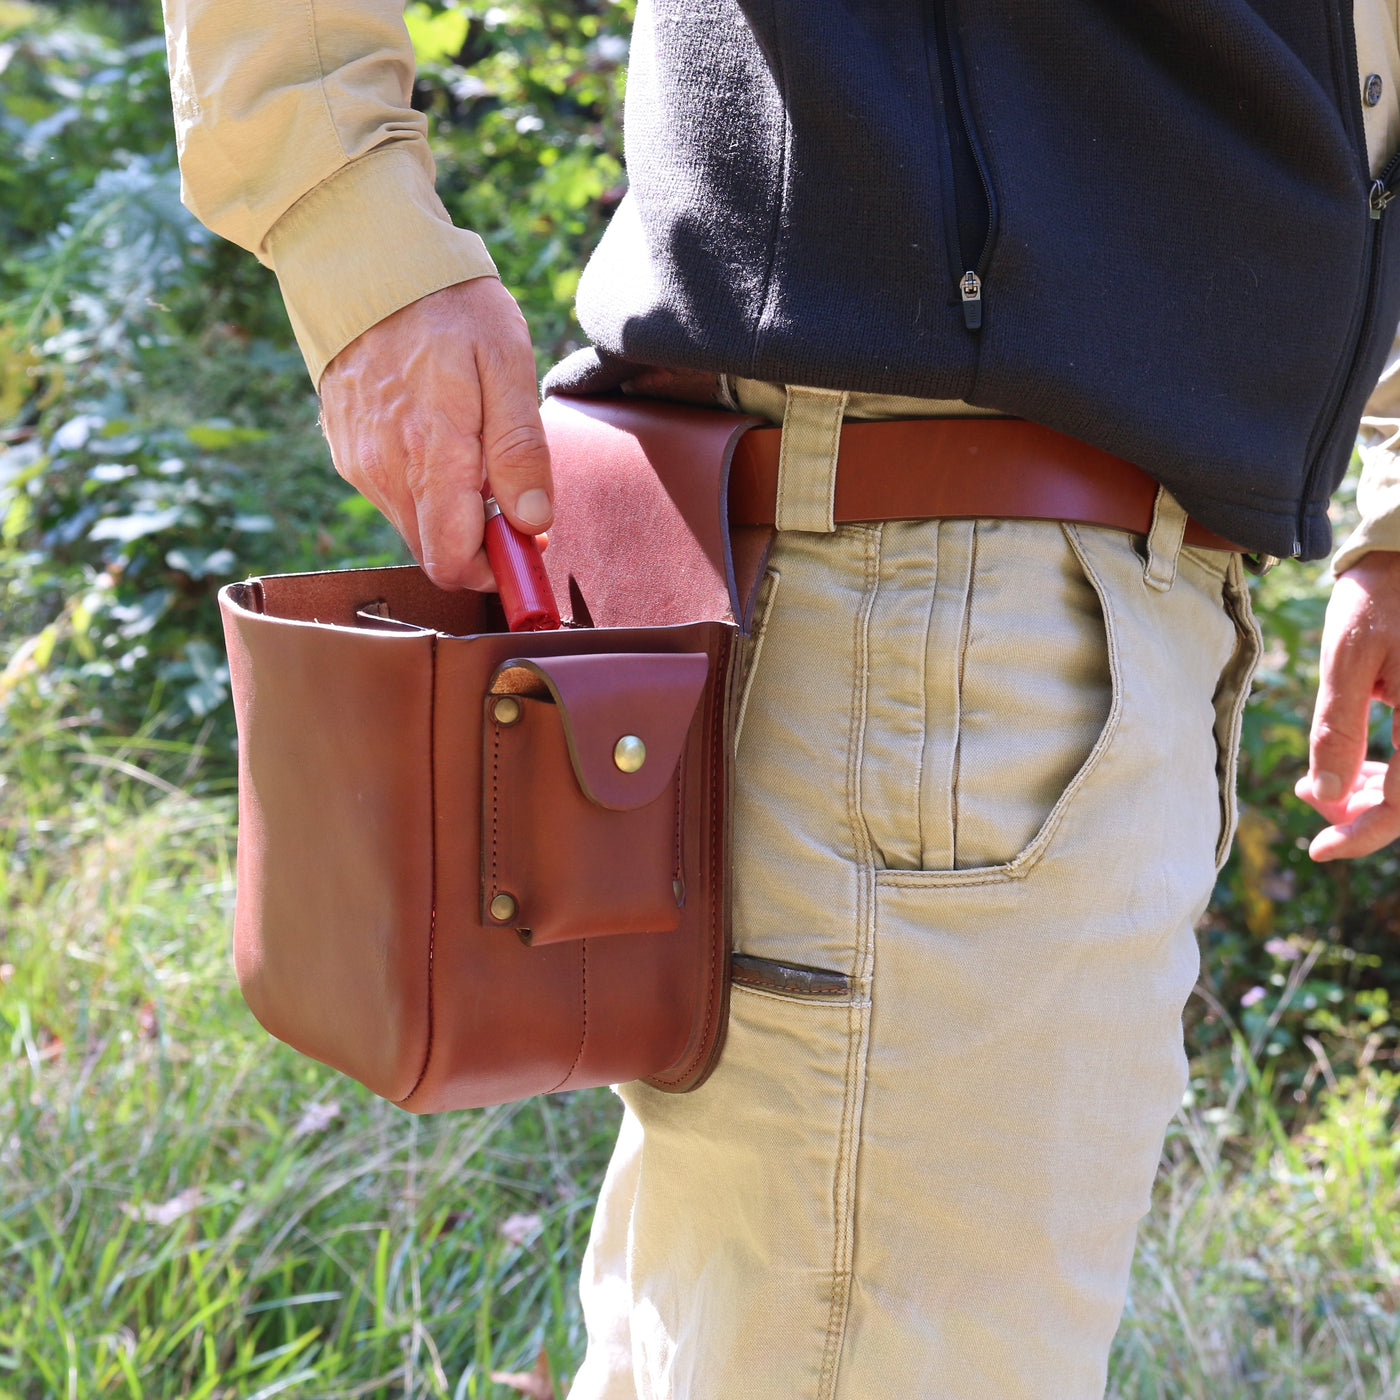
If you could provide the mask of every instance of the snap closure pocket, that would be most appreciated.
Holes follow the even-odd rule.
[[[613,934],[671,932],[679,927],[685,894],[680,763],[708,672],[705,653],[576,655],[511,660],[498,667],[486,698],[483,775],[482,922],[513,929],[531,946]]]

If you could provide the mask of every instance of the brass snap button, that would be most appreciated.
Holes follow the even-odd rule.
[[[492,918],[501,923],[507,923],[515,917],[518,908],[516,900],[512,895],[503,892],[494,896],[490,902],[489,909]]]
[[[614,762],[617,768],[624,773],[634,773],[641,769],[646,760],[646,748],[642,739],[635,735],[625,735],[616,742],[613,754]]]
[[[493,718],[497,724],[503,727],[508,727],[518,722],[522,712],[520,702],[513,696],[504,696],[495,701],[492,710]]]

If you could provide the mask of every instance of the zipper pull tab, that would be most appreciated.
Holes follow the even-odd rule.
[[[982,282],[975,270],[969,270],[964,273],[959,285],[962,300],[965,323],[969,330],[979,330],[982,324]]]
[[[1386,207],[1395,196],[1395,192],[1388,189],[1385,183],[1380,179],[1375,179],[1371,186],[1368,200],[1371,220],[1379,220]]]

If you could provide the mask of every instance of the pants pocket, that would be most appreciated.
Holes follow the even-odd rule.
[[[828,1003],[850,1000],[854,980],[843,972],[784,962],[737,952],[731,958],[733,984],[755,991],[795,1000]]]
[[[740,986],[735,992],[726,1051],[712,1077],[694,1094],[667,1095],[635,1082],[619,1088],[630,1114],[596,1219],[582,1294],[591,1350],[571,1395],[596,1400],[713,1400],[717,1397],[776,1396],[812,1397],[830,1392],[829,1381],[851,1267],[854,1133],[858,1115],[853,1059],[868,1030],[869,1007],[837,1001],[806,1003]]]
[[[1066,531],[1038,521],[947,522],[939,537],[938,579],[928,635],[923,749],[920,765],[917,842],[895,843],[886,853],[886,868],[901,868],[898,845],[904,844],[913,868],[941,872],[1006,867],[1028,852],[1053,815],[1066,803],[1106,737],[1114,699],[1108,628],[1100,591]]]

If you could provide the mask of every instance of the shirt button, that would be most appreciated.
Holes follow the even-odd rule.
[[[1383,80],[1379,74],[1372,73],[1365,79],[1363,98],[1365,106],[1372,109],[1380,103],[1383,92]]]

